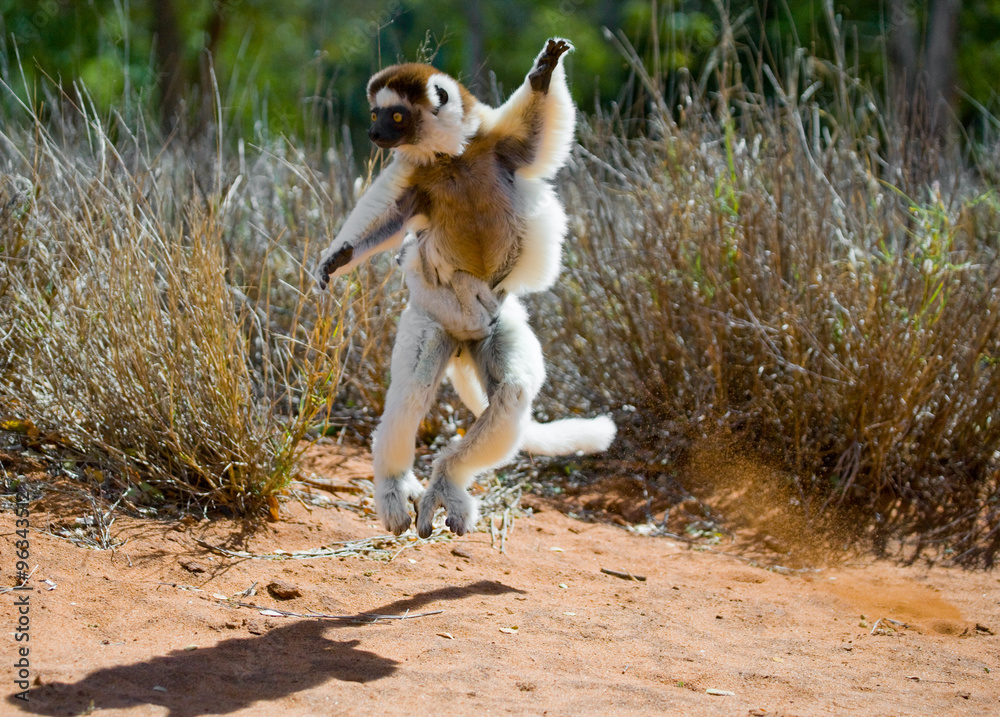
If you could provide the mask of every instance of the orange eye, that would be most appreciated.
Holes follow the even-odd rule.
[[[393,114],[393,120],[397,123],[401,123],[403,119],[403,115],[401,113],[397,112]]]
[[[373,122],[376,121],[377,117],[377,113],[373,111],[371,114],[371,119]]]

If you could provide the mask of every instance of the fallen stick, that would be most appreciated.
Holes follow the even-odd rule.
[[[625,572],[613,570],[605,568],[601,568],[599,572],[627,580],[638,581],[644,582],[648,579],[644,576],[638,576],[626,571]]]
[[[439,610],[415,614],[406,613],[402,615],[388,615],[369,613],[360,613],[356,615],[333,615],[313,612],[307,613],[298,613],[265,606],[229,599],[222,602],[243,607],[265,611],[272,616],[280,616],[331,620],[362,623],[373,623],[383,620],[406,620],[439,614],[444,611]]]
[[[920,676],[906,676],[905,679],[911,680],[917,682],[921,682],[943,684],[948,684],[952,685],[956,683],[952,681],[938,680],[934,680],[918,677]]]
[[[349,493],[358,494],[367,492],[365,487],[348,484],[335,484],[318,479],[306,478],[299,478],[298,481],[307,485],[314,487],[333,493]]]

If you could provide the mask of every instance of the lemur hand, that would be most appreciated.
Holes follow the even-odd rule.
[[[499,303],[492,293],[487,291],[477,296],[470,306],[462,306],[461,320],[452,320],[446,317],[441,323],[447,332],[460,341],[475,341],[483,339],[491,334],[498,318]]]
[[[489,316],[492,317],[490,324],[494,320],[499,311],[499,307],[505,295],[501,291],[500,295],[495,294],[484,282],[481,288],[477,291],[476,298],[478,302]]]
[[[353,254],[353,246],[347,245],[337,250],[325,259],[321,258],[319,266],[316,272],[321,290],[325,289],[329,282],[329,278],[331,274],[351,261]]]
[[[533,91],[547,93],[549,88],[552,73],[557,66],[562,55],[572,49],[572,45],[563,39],[549,39],[545,49],[537,61],[535,66],[529,74],[528,78]]]
[[[411,287],[411,297],[425,308],[443,327],[453,337],[462,341],[484,339],[492,333],[497,321],[501,304],[505,296],[504,292],[494,292],[487,283],[468,273],[457,270],[452,276],[450,286],[442,286],[429,290],[416,283]]]

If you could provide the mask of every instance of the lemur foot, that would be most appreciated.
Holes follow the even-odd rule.
[[[537,61],[535,66],[529,74],[528,77],[532,90],[539,92],[547,93],[549,88],[552,73],[557,66],[562,55],[572,49],[572,45],[562,39],[549,39],[545,49]]]
[[[376,510],[385,528],[396,535],[400,535],[408,529],[411,523],[409,508],[409,502],[417,503],[423,493],[423,488],[410,471],[400,476],[384,478],[377,483],[375,490],[375,500]]]
[[[417,533],[422,538],[428,538],[433,530],[433,520],[436,509],[443,506],[447,511],[446,525],[455,534],[461,536],[473,529],[478,520],[478,502],[463,489],[451,482],[445,476],[439,475],[434,477],[419,503],[417,518]]]

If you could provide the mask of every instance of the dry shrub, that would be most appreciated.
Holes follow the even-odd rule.
[[[1000,263],[997,259],[998,199],[969,172],[954,169],[939,183],[916,185],[887,158],[889,141],[872,97],[856,89],[825,104],[811,97],[825,76],[808,58],[799,58],[768,102],[741,85],[722,66],[718,86],[737,89],[709,96],[690,84],[670,107],[646,76],[653,100],[640,132],[618,116],[594,116],[583,130],[582,146],[564,183],[573,234],[564,273],[553,295],[537,302],[552,369],[553,413],[621,402],[637,409],[623,414],[622,448],[642,452],[648,462],[674,465],[681,476],[701,441],[722,435],[743,454],[760,457],[787,475],[793,497],[812,520],[839,509],[881,551],[890,538],[913,538],[914,556],[935,545],[959,563],[993,565],[1000,545],[1000,366]]]
[[[87,113],[82,91],[74,98],[48,99],[46,119],[23,107],[22,128],[4,130],[0,274],[0,344],[3,358],[0,403],[2,413],[33,422],[48,442],[71,448],[80,462],[108,470],[109,476],[151,492],[252,513],[291,478],[306,435],[324,415],[336,394],[347,350],[360,340],[348,320],[357,310],[345,283],[336,299],[316,297],[301,260],[316,225],[334,222],[324,209],[348,203],[341,190],[279,144],[248,159],[241,142],[238,161],[223,159],[222,142],[148,148],[140,126],[133,135],[121,117],[106,123]]]

